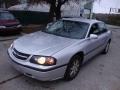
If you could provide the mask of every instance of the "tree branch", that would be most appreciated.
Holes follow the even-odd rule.
[[[65,0],[61,1],[61,4],[63,4],[67,2],[69,0]]]

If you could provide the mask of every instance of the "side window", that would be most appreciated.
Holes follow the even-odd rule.
[[[95,34],[99,35],[100,33],[99,27],[97,23],[95,25],[94,23],[91,27],[89,35],[91,34]]]
[[[101,22],[102,23],[98,23],[100,32],[102,33],[107,32],[107,27],[106,29],[105,23]]]

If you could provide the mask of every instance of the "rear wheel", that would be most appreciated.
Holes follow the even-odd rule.
[[[110,46],[110,42],[108,42],[104,50],[103,49],[103,54],[107,54],[109,50]]]
[[[82,57],[81,57],[77,55],[73,57],[69,63],[65,73],[64,79],[68,81],[68,80],[72,80],[78,75],[80,68],[82,64]]]

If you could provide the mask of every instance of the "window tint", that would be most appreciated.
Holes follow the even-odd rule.
[[[95,34],[99,35],[100,33],[99,27],[97,23],[95,25],[94,23],[91,27],[89,35],[90,34]]]
[[[58,21],[54,23],[50,26],[49,26],[42,32],[50,33],[48,34],[53,34],[59,36],[71,38],[76,39],[80,39],[85,38],[87,32],[89,27],[89,24],[87,23],[82,22],[78,22],[66,20],[61,20],[59,21]]]
[[[107,29],[104,23],[100,22],[101,23],[96,23],[92,25],[90,31],[89,35],[92,34],[100,35],[101,34],[107,32]]]
[[[101,22],[102,23],[98,23],[100,32],[103,33],[107,31],[105,24]]]

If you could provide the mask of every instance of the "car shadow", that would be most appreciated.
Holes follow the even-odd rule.
[[[5,41],[17,39],[19,37],[23,35],[21,34],[17,34],[13,35],[0,35],[0,41]]]

